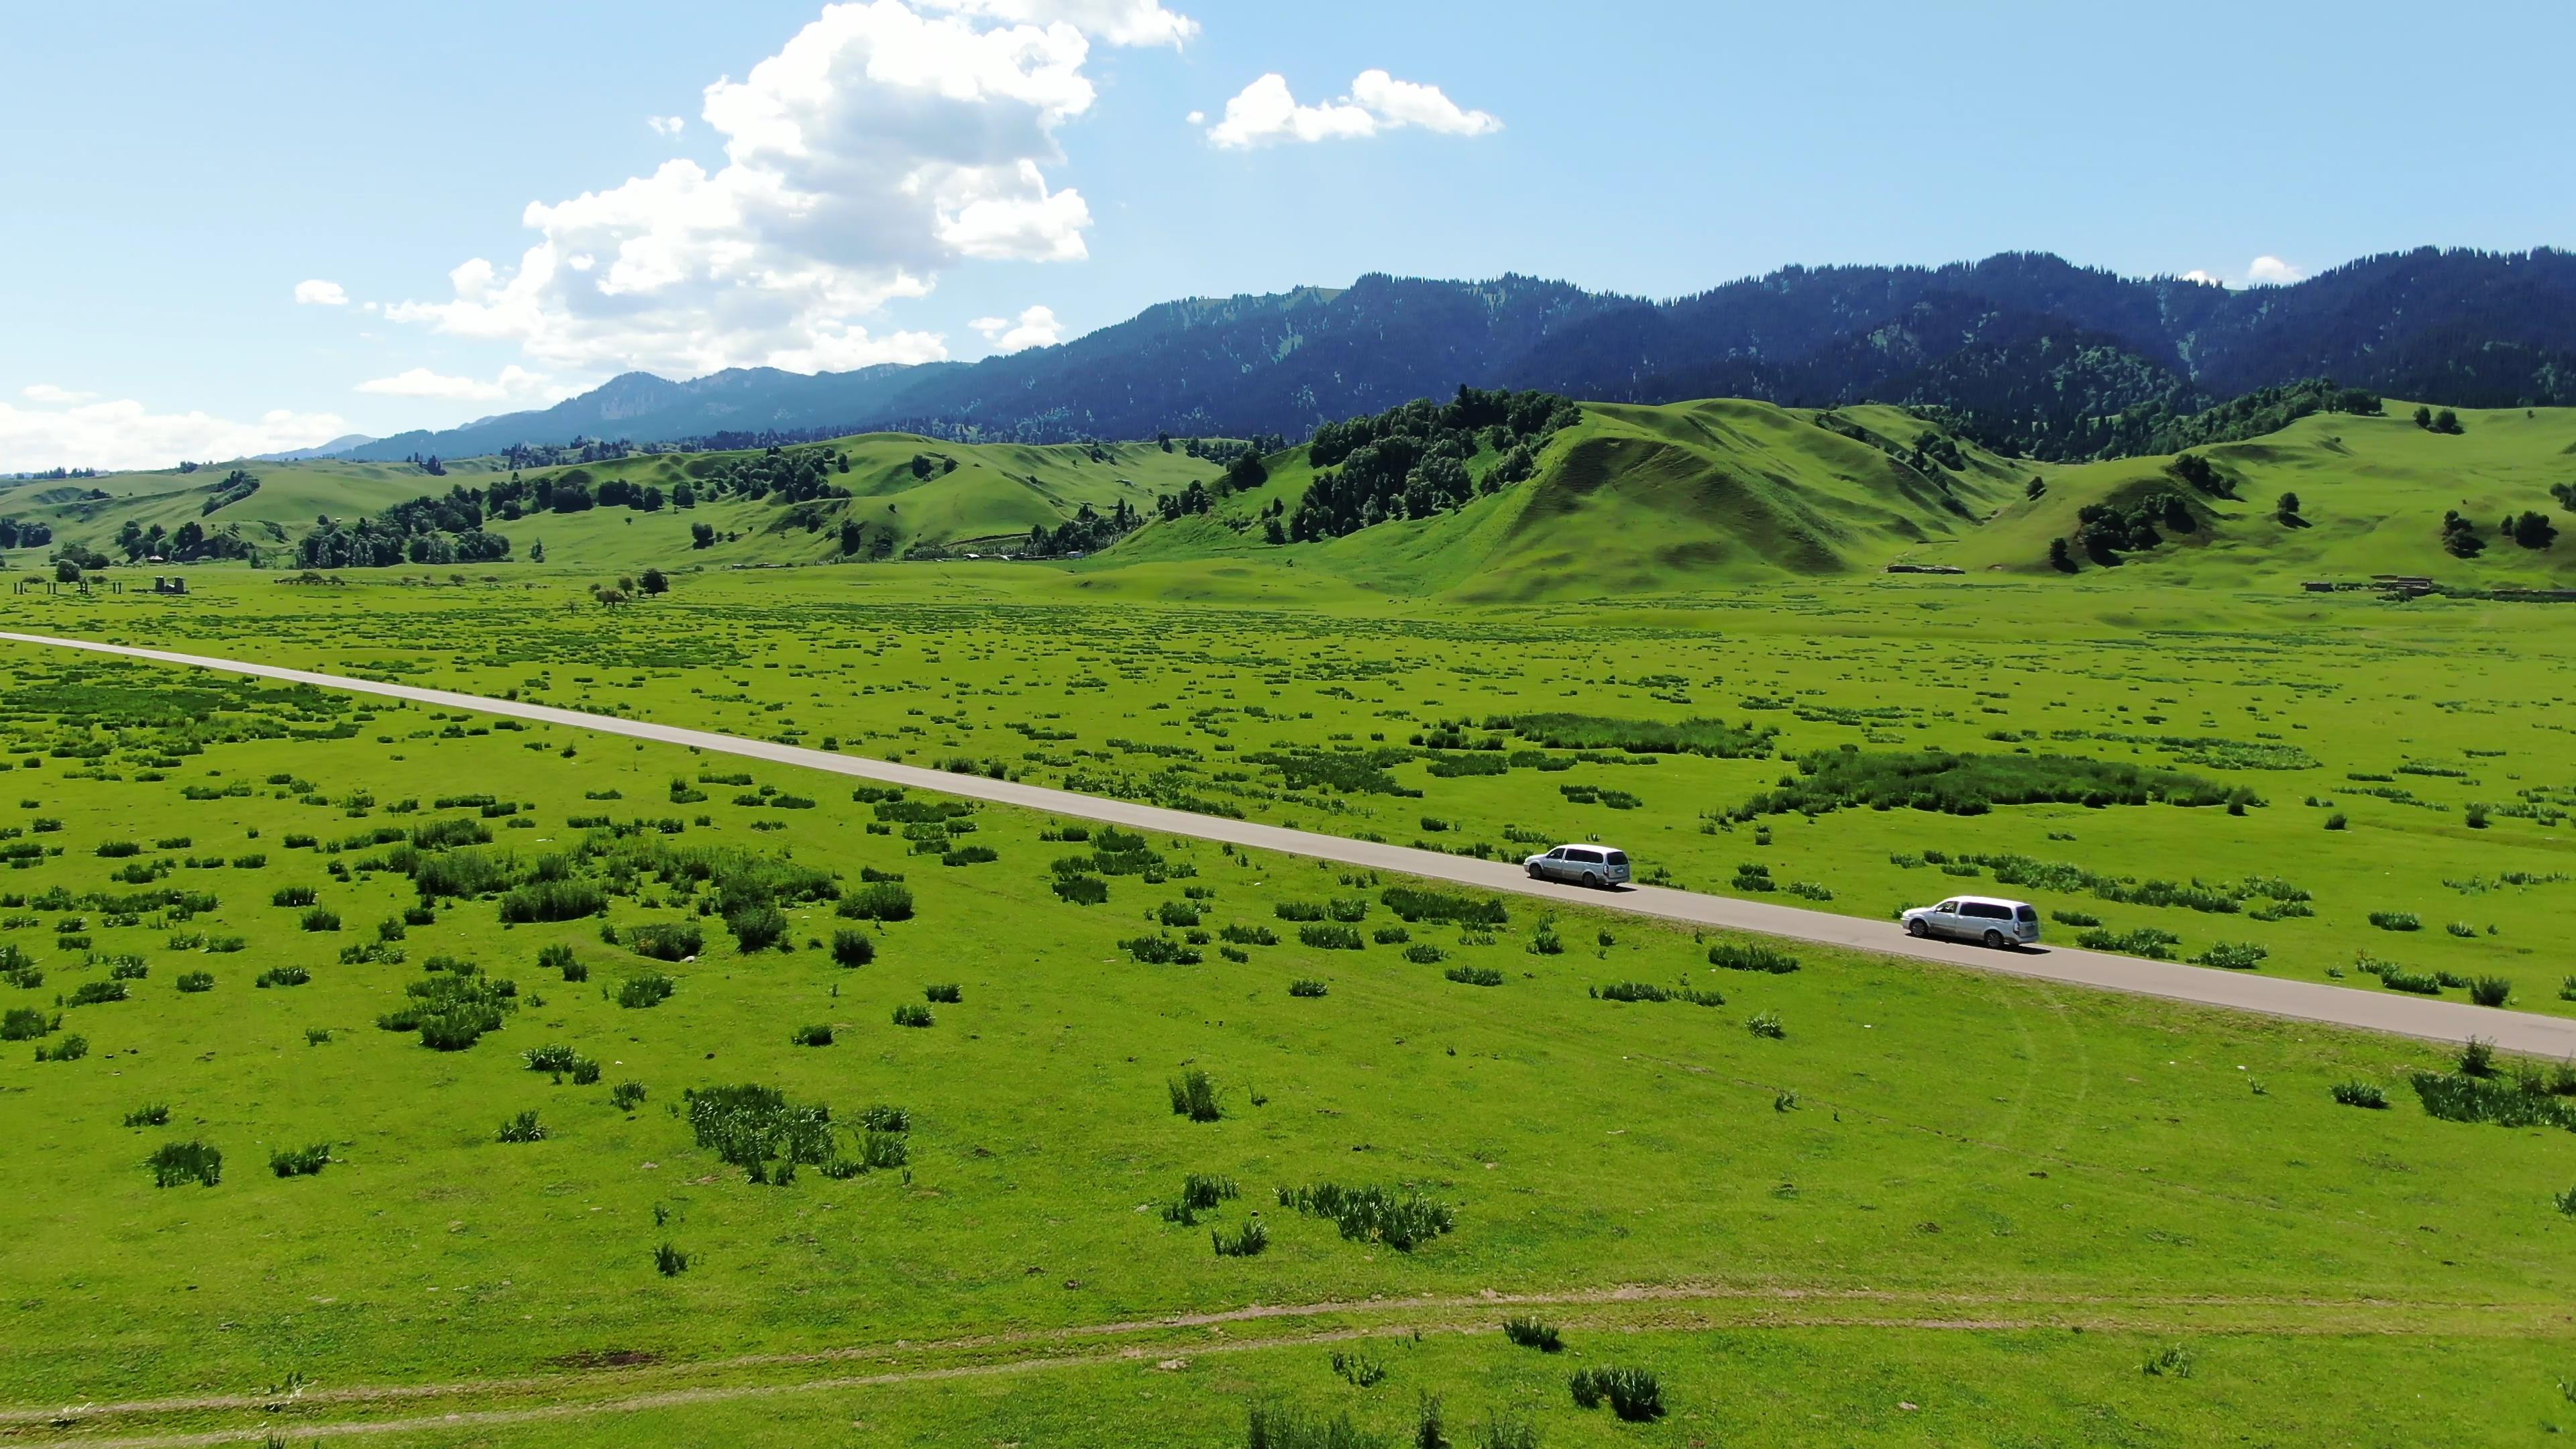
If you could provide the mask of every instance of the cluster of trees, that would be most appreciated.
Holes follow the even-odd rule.
[[[2436,411],[2426,406],[2419,405],[2414,411],[2413,422],[2420,428],[2437,434],[2458,435],[2465,431],[2454,410],[2447,408]]]
[[[1080,507],[1075,517],[1052,530],[1041,524],[1032,529],[1025,551],[1029,556],[1052,557],[1099,551],[1143,524],[1144,514],[1121,498],[1107,515],[1100,513],[1087,502]],[[1202,486],[1194,482],[1189,486],[1194,490]]]
[[[261,485],[258,477],[242,469],[236,468],[229,473],[215,489],[201,508],[201,515],[209,515],[222,508],[246,499],[256,492]]]
[[[94,478],[98,476],[98,470],[91,468],[71,468],[57,467],[50,470],[19,473],[14,477],[24,480],[60,480]]]
[[[2497,535],[2525,549],[2544,550],[2553,546],[2557,531],[2546,515],[2536,511],[2526,511],[2508,515],[2497,525]],[[2460,559],[2475,558],[2485,550],[2486,542],[2473,522],[2457,510],[2449,510],[2441,522],[2441,543],[2446,552]]]
[[[23,547],[41,547],[51,542],[53,537],[50,525],[32,520],[23,521],[13,516],[0,518],[0,549]]]
[[[2197,454],[2184,453],[2177,456],[2169,466],[2169,471],[2200,492],[2219,498],[2236,498],[2234,481],[2220,472],[2205,458]]]
[[[129,517],[116,535],[116,545],[130,564],[154,558],[189,562],[257,557],[256,547],[240,536],[237,526],[230,525],[210,534],[198,521],[188,520],[172,533],[156,522],[147,528]]]
[[[2074,572],[2077,566],[2073,548],[2079,548],[2097,564],[2116,564],[2122,553],[2149,550],[2162,544],[2166,532],[2187,533],[2198,527],[2184,495],[2168,488],[2148,492],[2125,507],[2106,502],[2083,505],[2078,514],[2079,524],[2072,547],[2064,536],[2051,540],[2050,564],[2061,571]]]
[[[2446,513],[2441,525],[2441,543],[2446,552],[2457,558],[2473,558],[2483,552],[2485,543],[2476,531],[2475,525],[2457,510],[2451,510]]]
[[[830,481],[833,474],[846,474],[851,470],[847,454],[833,450],[807,449],[793,452],[773,445],[759,455],[714,463],[696,485],[692,501],[731,494],[751,499],[775,498],[782,502],[799,503],[825,498],[848,498],[851,490]],[[925,453],[916,458],[915,475],[927,477],[922,460],[938,461]]]
[[[1580,406],[1563,397],[1534,391],[1482,390],[1461,386],[1452,402],[1439,406],[1422,399],[1379,414],[1319,426],[1309,446],[1310,459],[1319,472],[1287,524],[1286,533],[1299,542],[1341,536],[1392,518],[1422,518],[1463,505],[1479,492],[1491,492],[1535,474],[1537,452],[1554,432],[1581,420]],[[1499,455],[1481,481],[1471,476],[1468,464],[1482,449]]]
[[[514,470],[584,464],[622,459],[637,451],[634,444],[626,440],[603,441],[576,435],[568,444],[562,446],[516,443],[499,450],[503,462]],[[737,447],[754,445],[746,442],[732,445]]]
[[[422,495],[371,517],[344,524],[323,515],[296,547],[295,564],[303,568],[388,567],[404,564],[441,565],[497,562],[510,558],[512,544],[506,536],[484,530],[484,494],[456,486],[444,497]]]

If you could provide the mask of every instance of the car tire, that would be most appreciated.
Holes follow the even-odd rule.
[[[2005,944],[2005,939],[1999,931],[1990,929],[1983,933],[1983,944],[1990,949],[2002,949]]]
[[[1602,882],[1600,877],[1594,873],[1586,872],[1580,881],[1584,887],[1590,889],[1597,889],[1601,887]]]
[[[1930,932],[1928,925],[1919,918],[1905,922],[1905,930],[1909,935],[1918,939],[1928,939]]]
[[[1527,875],[1534,880],[1544,880],[1544,873],[1541,868],[1534,865],[1526,867]]]

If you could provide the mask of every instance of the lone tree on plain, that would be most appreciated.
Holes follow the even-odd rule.
[[[2297,520],[2301,513],[2301,501],[2295,492],[2283,492],[2276,501],[2276,516],[2285,521]]]

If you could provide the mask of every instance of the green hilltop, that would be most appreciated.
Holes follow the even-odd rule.
[[[1166,597],[1337,592],[1506,604],[1561,598],[1678,595],[1913,565],[2048,576],[2110,569],[2137,580],[2270,587],[2399,573],[2469,588],[2557,587],[2576,575],[2576,552],[2545,547],[2576,488],[2576,409],[2465,410],[2453,432],[2422,426],[2405,403],[2377,415],[2314,413],[2262,436],[2169,455],[2058,465],[2001,455],[1926,416],[1886,405],[1804,410],[1739,400],[1612,406],[1500,393],[1461,396],[1495,405],[1555,404],[1545,421],[1431,428],[1457,466],[1431,506],[1387,493],[1354,515],[1349,481],[1372,464],[1346,437],[1281,449],[1244,465],[1241,443],[973,444],[889,432],[770,450],[648,454],[514,471],[497,459],[456,460],[435,476],[417,464],[332,461],[245,464],[260,485],[243,497],[227,489],[231,466],[0,483],[0,516],[51,530],[47,543],[14,549],[13,566],[37,565],[67,543],[125,562],[133,531],[175,540],[190,524],[293,568],[306,535],[464,489],[488,492],[482,527],[509,540],[509,559],[605,570],[869,562],[966,554],[1048,559],[1086,590]],[[1417,404],[1374,420],[1456,415],[1460,405]],[[1331,478],[1341,515],[1308,496]],[[145,552],[181,557],[169,541]]]

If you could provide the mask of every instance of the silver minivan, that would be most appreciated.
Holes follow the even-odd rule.
[[[1556,847],[1543,854],[1528,856],[1523,863],[1532,878],[1570,882],[1596,888],[1629,883],[1631,876],[1630,861],[1624,851],[1596,844],[1570,844]]]
[[[2041,936],[2038,914],[2033,906],[2020,901],[1963,895],[1931,907],[1906,910],[1901,918],[1908,933],[1919,938],[1941,938],[1981,942],[1991,948],[2037,944]]]

